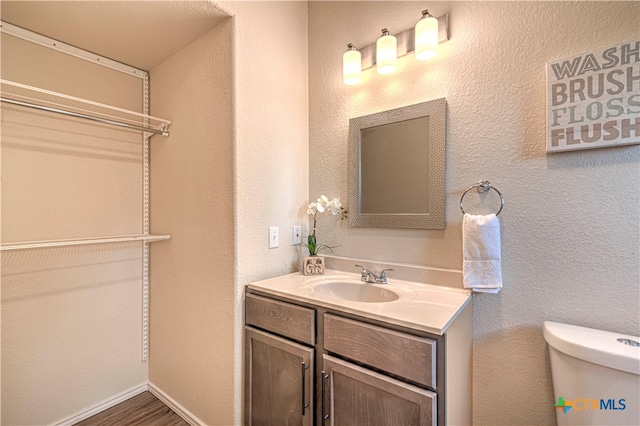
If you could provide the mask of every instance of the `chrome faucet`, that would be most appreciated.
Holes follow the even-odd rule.
[[[372,283],[376,281],[371,281],[371,276],[372,272],[366,269],[364,266],[356,264],[355,266],[360,267],[362,268],[361,275],[361,281]]]
[[[370,271],[363,266],[358,264],[354,265],[362,268],[361,275],[361,281],[368,283],[387,284],[386,271],[394,271],[394,269],[383,269],[381,272],[377,273]]]

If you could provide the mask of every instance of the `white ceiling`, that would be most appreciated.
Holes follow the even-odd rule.
[[[228,16],[210,1],[19,1],[1,0],[0,5],[0,17],[3,21],[131,66],[145,70],[150,70],[207,32]]]

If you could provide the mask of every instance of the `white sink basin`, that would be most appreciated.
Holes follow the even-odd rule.
[[[462,271],[432,270],[425,270],[425,279],[442,280],[446,285],[440,286],[418,281],[406,281],[391,276],[388,285],[363,283],[360,279],[361,273],[350,273],[338,270],[325,269],[325,274],[317,276],[306,276],[300,273],[293,273],[248,284],[250,289],[308,304],[325,308],[335,312],[342,312],[412,328],[434,334],[442,335],[456,317],[471,301],[471,291],[451,287],[462,287]]]
[[[317,294],[350,301],[376,303],[390,302],[398,299],[399,295],[392,291],[382,287],[364,283],[357,283],[349,281],[331,281],[316,285],[312,289]]]

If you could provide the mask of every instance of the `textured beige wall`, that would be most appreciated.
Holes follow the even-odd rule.
[[[252,281],[292,272],[298,268],[297,259],[298,249],[292,246],[293,225],[307,225],[306,206],[308,202],[308,72],[307,37],[307,3],[303,1],[283,1],[279,2],[221,2],[235,17],[234,75],[235,145],[236,260],[238,291],[243,291],[243,286]],[[280,248],[268,249],[268,226],[278,226],[280,231]]]
[[[448,105],[446,177],[446,229],[442,231],[413,231],[349,228],[346,223],[320,228],[326,240],[340,245],[335,254],[461,269],[461,214],[458,205],[463,189],[481,179],[489,179],[505,194],[506,204],[501,219],[504,290],[499,294],[474,297],[474,424],[481,425],[551,424],[555,423],[548,359],[540,325],[546,319],[639,335],[640,331],[640,207],[640,146],[624,147],[550,155],[545,154],[545,62],[638,38],[639,2],[432,2],[427,6],[434,15],[450,13],[451,40],[441,45],[438,58],[422,64],[409,57],[399,60],[397,73],[382,77],[373,70],[364,71],[362,84],[351,88],[341,83],[341,57],[349,41],[358,45],[373,44],[384,26],[395,32],[413,27],[424,5],[416,2],[314,2],[309,3],[310,192],[347,197],[347,119],[445,96]],[[487,213],[496,207],[488,201]],[[479,205],[475,213],[486,212]]]
[[[236,364],[235,400],[236,422],[240,422],[242,395],[242,341],[244,285],[253,281],[297,271],[300,248],[292,246],[293,225],[302,225],[304,231],[307,224],[306,206],[308,202],[308,71],[307,38],[307,2],[220,2],[234,17],[234,168],[236,301],[235,308],[236,330],[235,348]],[[268,226],[278,226],[280,231],[280,246],[276,249],[268,249]]]
[[[147,381],[147,364],[141,362],[141,273],[142,251],[140,243],[117,244],[9,251],[2,254],[2,423],[7,425],[52,423]],[[142,134],[2,104],[2,242],[91,237],[141,233],[142,229]],[[138,111],[142,109],[142,81],[136,78],[2,34],[2,78],[28,84]]]
[[[232,88],[232,21],[228,19],[186,48],[150,71],[152,114],[172,118],[171,136],[154,142],[151,147],[151,232],[172,234],[172,239],[151,248],[150,381],[206,424],[226,425],[233,422],[234,409],[233,392],[234,362],[234,315],[233,130]]]
[[[152,71],[152,112],[174,119],[171,138],[152,147],[152,230],[173,234],[170,242],[152,248],[151,368],[150,380],[207,424],[225,425],[240,421],[242,378],[241,365],[244,285],[250,281],[295,271],[298,250],[291,245],[293,225],[305,224],[308,182],[307,2],[220,2],[233,18]],[[280,248],[269,250],[267,233],[268,226],[280,226]]]

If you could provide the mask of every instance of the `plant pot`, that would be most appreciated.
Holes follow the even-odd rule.
[[[309,256],[304,258],[302,268],[303,274],[307,276],[312,275],[320,275],[324,274],[325,266],[324,257],[316,256]]]

